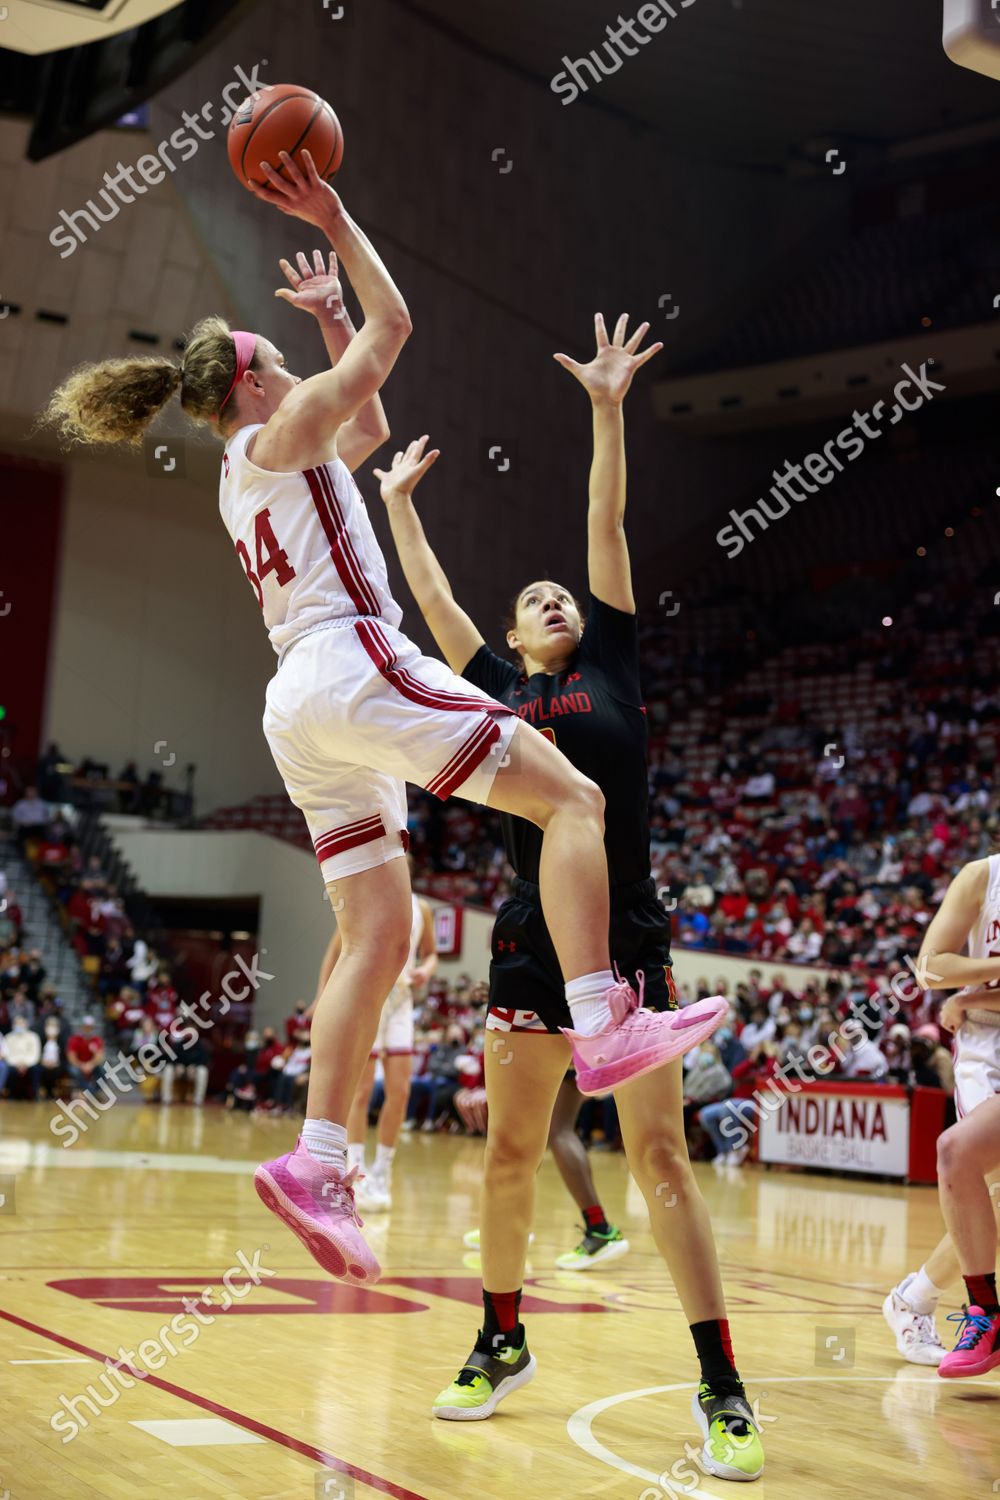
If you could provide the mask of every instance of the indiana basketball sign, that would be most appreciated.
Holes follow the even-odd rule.
[[[957,64],[995,79],[1000,79],[1000,0],[945,0],[943,40],[944,49],[948,57]]]
[[[760,1160],[771,1163],[832,1168],[841,1171],[875,1174],[906,1178],[909,1158],[910,1110],[905,1091],[885,1087],[853,1090],[845,1084],[842,1090],[801,1093],[789,1096],[773,1116],[765,1110],[761,1125]]]

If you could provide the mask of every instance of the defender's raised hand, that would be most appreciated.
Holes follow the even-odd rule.
[[[401,496],[411,496],[414,489],[439,456],[440,450],[435,449],[424,455],[424,448],[429,438],[425,435],[411,442],[405,451],[396,453],[389,471],[374,469],[373,474],[381,481],[381,497],[386,503]]]
[[[609,340],[603,314],[599,313],[595,315],[597,351],[593,360],[587,364],[580,364],[564,354],[558,353],[552,356],[586,388],[593,402],[620,405],[628,391],[635,371],[664,348],[661,341],[638,353],[650,325],[644,321],[626,342],[628,315],[623,314],[617,322],[613,340]]]
[[[337,256],[332,250],[326,264],[321,250],[313,250],[313,263],[311,267],[305,252],[297,252],[297,268],[283,257],[279,263],[291,287],[276,289],[276,296],[322,320],[343,318],[345,314],[342,286],[339,278]]]

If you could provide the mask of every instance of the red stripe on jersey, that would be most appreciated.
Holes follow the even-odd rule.
[[[328,464],[319,469],[320,480],[325,489],[332,511],[339,524],[338,542],[345,562],[354,577],[359,591],[368,601],[368,608],[363,613],[379,615],[381,611],[379,600],[373,586],[367,578],[355,551],[352,537],[346,523]]]
[[[452,759],[435,778],[427,783],[426,790],[442,800],[446,799],[456,787],[462,784],[490,752],[492,747],[501,737],[500,726],[490,717],[485,715],[481,723]]]
[[[330,478],[325,467],[304,471],[318,516],[330,546],[330,554],[340,579],[359,614],[379,614],[378,602],[359,565],[351,547],[342,512]]]
[[[384,836],[386,831],[381,815],[375,816],[336,828],[327,832],[314,841],[314,849],[321,864],[332,856]]]
[[[365,620],[356,623],[354,628],[365,649],[383,677],[403,696],[412,701],[428,707],[451,711],[475,711],[492,715],[508,714],[513,712],[505,706],[480,697],[468,696],[448,690],[428,687],[406,669],[397,667],[395,654],[383,631],[373,621]]]

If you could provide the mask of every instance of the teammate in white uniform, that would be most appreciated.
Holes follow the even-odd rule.
[[[348,1164],[365,1175],[365,1143],[369,1103],[374,1083],[376,1060],[383,1060],[384,1100],[379,1116],[376,1153],[372,1169],[361,1181],[356,1193],[360,1207],[368,1211],[385,1211],[392,1206],[391,1177],[396,1147],[409,1100],[414,1046],[414,991],[425,987],[438,965],[431,904],[414,894],[411,898],[413,915],[408,960],[383,1006],[370,1057],[364,1069],[348,1117]],[[323,961],[317,991],[317,1001],[341,953],[340,932],[333,935]],[[407,857],[412,876],[412,858]]]
[[[954,1066],[956,1111],[961,1122],[1000,1093],[1000,854],[968,863],[953,881],[924,938],[917,966],[918,979],[928,988],[959,989],[943,1004],[940,1023],[956,1033]],[[947,1357],[946,1374],[955,1355],[948,1356],[935,1327],[934,1314],[945,1289],[960,1278],[962,1244],[956,1241],[952,1213],[958,1210],[979,1219],[978,1240],[990,1244],[986,1274],[994,1272],[997,1234],[994,1208],[1000,1208],[1000,1194],[989,1190],[1000,1182],[1000,1147],[983,1183],[981,1171],[966,1195],[971,1201],[952,1195],[953,1208],[944,1202],[948,1191],[942,1177],[944,1211],[950,1229],[923,1266],[892,1289],[883,1303],[883,1312],[895,1336],[899,1353],[911,1363],[940,1366]],[[939,1138],[939,1153],[950,1151],[958,1127]],[[977,1283],[975,1296],[970,1289],[971,1304],[986,1290]],[[979,1373],[959,1368],[952,1373]],[[969,956],[958,956],[965,945]],[[965,1328],[958,1342],[970,1332]]]
[[[277,294],[318,319],[332,367],[305,381],[290,373],[279,350],[262,335],[231,331],[219,317],[203,320],[188,339],[180,365],[166,357],[120,359],[81,367],[54,393],[46,416],[77,441],[140,443],[147,426],[175,393],[188,415],[212,425],[226,443],[219,506],[280,660],[267,692],[264,731],[291,800],[305,813],[325,883],[338,886],[337,910],[343,950],[314,1015],[307,1115],[296,1150],[257,1169],[256,1191],[332,1276],[354,1283],[377,1280],[380,1266],[362,1237],[346,1155],[348,1112],[371,1049],[381,1007],[407,959],[411,920],[404,779],[444,797],[455,791],[544,828],[540,899],[567,986],[579,1052],[587,1051],[598,1085],[610,1069],[617,1083],[666,1063],[714,1029],[721,1018],[710,1005],[654,1016],[640,1009],[628,982],[615,980],[608,952],[609,903],[602,795],[546,738],[436,660],[425,657],[399,632],[400,610],[389,594],[385,566],[351,473],[390,435],[378,394],[412,330],[406,304],[372,246],[304,151],[304,172],[282,151],[283,177],[264,164],[267,186],[253,189],[258,198],[323,230],[346,269],[366,318],[356,338],[344,311],[335,258],[281,262],[290,286]],[[391,466],[395,488],[410,490],[439,455],[412,444]]]

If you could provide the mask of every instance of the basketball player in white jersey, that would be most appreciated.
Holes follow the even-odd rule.
[[[989,1190],[1000,1182],[1000,1105],[993,1102],[1000,1091],[1000,854],[966,864],[953,881],[924,938],[917,965],[918,979],[929,988],[959,990],[941,1007],[940,1023],[955,1034],[955,1102],[960,1124],[938,1138],[939,1185],[948,1232],[919,1271],[910,1274],[888,1294],[882,1309],[903,1357],[914,1364],[937,1365],[942,1375],[978,1374],[1000,1362],[1000,1356],[993,1358],[997,1327],[995,1271],[997,1236],[995,1209],[1000,1208],[1000,1195]],[[962,1324],[956,1349],[948,1355],[937,1333],[934,1315],[943,1291],[963,1274],[969,1294],[968,1315],[954,1315]],[[956,1179],[953,1160],[957,1156],[963,1163]]]
[[[424,988],[438,966],[432,909],[427,901],[413,893],[409,958],[383,1005],[371,1054],[362,1074],[348,1117],[347,1165],[362,1173],[356,1193],[359,1206],[368,1212],[385,1211],[392,1207],[391,1176],[396,1147],[409,1102],[414,1046],[414,990]],[[375,1159],[370,1173],[366,1173],[364,1152],[369,1102],[374,1084],[375,1064],[380,1056],[383,1065],[384,1099],[379,1116]],[[339,932],[335,932],[323,957],[315,1004],[319,999],[340,956],[342,946]],[[412,876],[412,858],[406,857]]]
[[[257,1169],[256,1191],[331,1275],[353,1284],[376,1281],[381,1268],[362,1236],[347,1159],[347,1116],[374,1039],[381,1007],[407,960],[411,925],[405,779],[443,798],[455,793],[542,826],[541,902],[563,974],[575,1032],[575,1065],[590,1070],[598,1093],[661,1066],[709,1034],[720,1023],[724,1002],[713,998],[679,1012],[648,1013],[629,985],[612,974],[608,943],[609,897],[602,794],[542,735],[437,660],[423,656],[398,629],[402,612],[388,589],[386,567],[352,472],[390,435],[378,395],[412,330],[406,304],[371,244],[304,152],[304,172],[282,151],[283,178],[264,164],[268,183],[255,196],[321,229],[349,275],[365,317],[355,337],[345,315],[334,264],[282,263],[292,287],[278,294],[318,318],[331,367],[305,380],[290,373],[280,352],[264,335],[231,331],[221,318],[204,319],[193,331],[179,365],[165,357],[115,359],[79,367],[54,394],[46,415],[67,437],[83,442],[140,444],[147,425],[176,393],[187,414],[210,425],[224,441],[219,507],[279,660],[267,690],[264,732],[289,796],[305,815],[325,883],[335,888],[342,952],[315,1013],[306,1119],[295,1150]],[[412,487],[438,456],[436,451],[396,471],[395,483]]]

